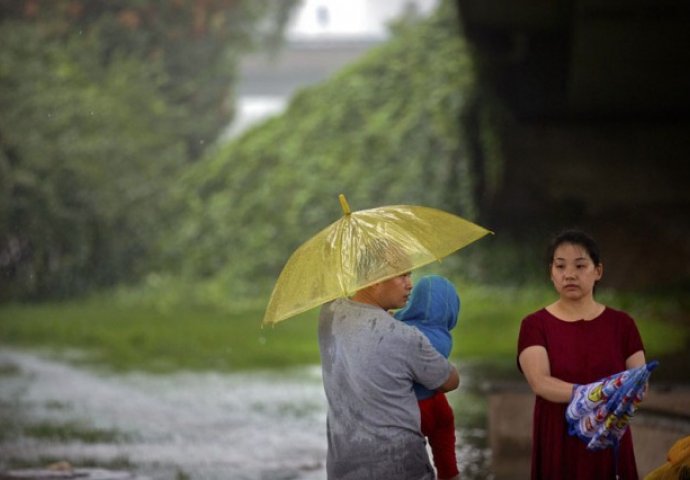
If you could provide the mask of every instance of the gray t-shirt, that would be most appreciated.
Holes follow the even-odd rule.
[[[328,403],[327,431],[328,435],[327,471],[329,480],[376,480],[385,479],[408,480],[431,480],[435,478],[420,429],[420,415],[417,400],[412,387],[415,381],[431,389],[438,389],[450,375],[450,363],[434,349],[426,337],[416,329],[396,320],[383,309],[345,299],[339,299],[322,306],[319,324],[319,341],[324,387]]]

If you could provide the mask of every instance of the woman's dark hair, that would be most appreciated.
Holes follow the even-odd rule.
[[[562,231],[553,237],[547,249],[546,261],[549,266],[553,263],[553,257],[556,249],[563,244],[571,244],[579,246],[585,249],[595,265],[600,265],[601,263],[599,248],[597,244],[589,235],[578,229],[568,229]]]

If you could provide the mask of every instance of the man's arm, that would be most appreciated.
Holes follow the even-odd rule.
[[[437,389],[443,392],[451,391],[457,389],[459,384],[459,374],[457,368],[450,363],[450,372],[447,380]]]

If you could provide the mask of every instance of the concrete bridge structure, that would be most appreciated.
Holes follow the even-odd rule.
[[[485,222],[500,236],[501,232],[522,242],[532,236],[538,240],[555,226],[577,225],[589,230],[601,241],[607,263],[607,285],[640,289],[665,285],[687,287],[690,276],[690,61],[690,2],[675,0],[457,0],[462,30],[474,57],[482,93],[481,101],[494,101],[502,110],[499,144],[502,166],[499,182],[478,184],[477,195]],[[479,166],[478,178],[489,177]]]

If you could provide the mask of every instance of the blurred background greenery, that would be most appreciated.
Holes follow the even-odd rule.
[[[76,300],[43,302],[36,304],[7,304],[1,310],[0,334],[3,344],[34,349],[68,358],[77,363],[94,367],[104,367],[120,371],[144,371],[154,373],[213,370],[223,372],[243,370],[282,369],[319,363],[317,332],[317,308],[271,327],[260,327],[265,303],[259,298],[241,303],[216,301],[208,297],[191,295],[187,285],[168,283],[165,287],[166,294],[143,294],[141,288],[128,288]],[[521,318],[553,300],[553,291],[547,287],[509,287],[474,284],[460,279],[455,282],[461,297],[463,306],[458,326],[453,330],[455,341],[453,356],[457,362],[495,366],[494,374],[516,378],[515,345]],[[641,296],[609,290],[598,293],[600,300],[629,312],[636,320],[650,358],[665,358],[666,368],[660,369],[656,378],[661,381],[678,381],[685,377],[682,366],[687,359],[686,345],[689,333],[684,325],[676,320],[686,313],[673,297],[648,294]],[[435,271],[435,267],[424,267],[412,277]]]
[[[690,283],[686,183],[680,166],[688,153],[686,104],[667,118],[648,112],[631,116],[630,110],[580,103],[569,109],[545,86],[551,104],[535,95],[516,103],[517,92],[491,88],[506,62],[520,62],[481,48],[470,2],[443,1],[429,19],[409,14],[392,25],[392,38],[322,83],[299,91],[283,113],[228,141],[220,136],[233,117],[238,61],[252,51],[279,51],[285,22],[297,2],[245,1],[169,2],[150,0],[119,2],[0,0],[0,277],[0,344],[83,348],[91,359],[120,368],[208,368],[231,369],[318,362],[313,312],[268,331],[258,325],[272,285],[288,256],[299,244],[340,216],[337,194],[345,192],[354,210],[389,204],[420,204],[445,209],[482,224],[497,233],[434,266],[434,272],[450,276],[461,286],[466,306],[455,352],[472,357],[512,358],[520,318],[551,300],[542,253],[550,233],[570,225],[582,226],[601,239],[607,270],[603,299],[634,314],[652,353],[667,354],[686,350],[690,325],[687,288]]]
[[[79,353],[70,357],[74,362],[124,371],[140,370],[155,373],[214,370],[224,372],[252,369],[280,369],[320,363],[316,336],[318,311],[313,310],[272,327],[260,328],[264,304],[258,301],[221,309],[209,304],[194,305],[183,300],[162,309],[157,296],[152,296],[153,303],[138,301],[131,303],[108,293],[77,301],[43,303],[31,306],[12,304],[3,307],[0,335],[4,343],[18,347],[37,348],[49,354]],[[534,287],[494,287],[469,284],[459,281],[457,285],[463,304],[460,320],[454,331],[455,343],[453,354],[457,363],[493,364],[508,375],[517,373],[515,366],[515,344],[521,318],[554,298],[551,289]],[[633,296],[610,291],[600,293],[602,301],[624,308],[636,318],[650,359],[683,351],[689,333],[668,319],[681,314],[678,304],[667,297]],[[660,368],[658,380],[678,378],[669,363],[668,376]]]

